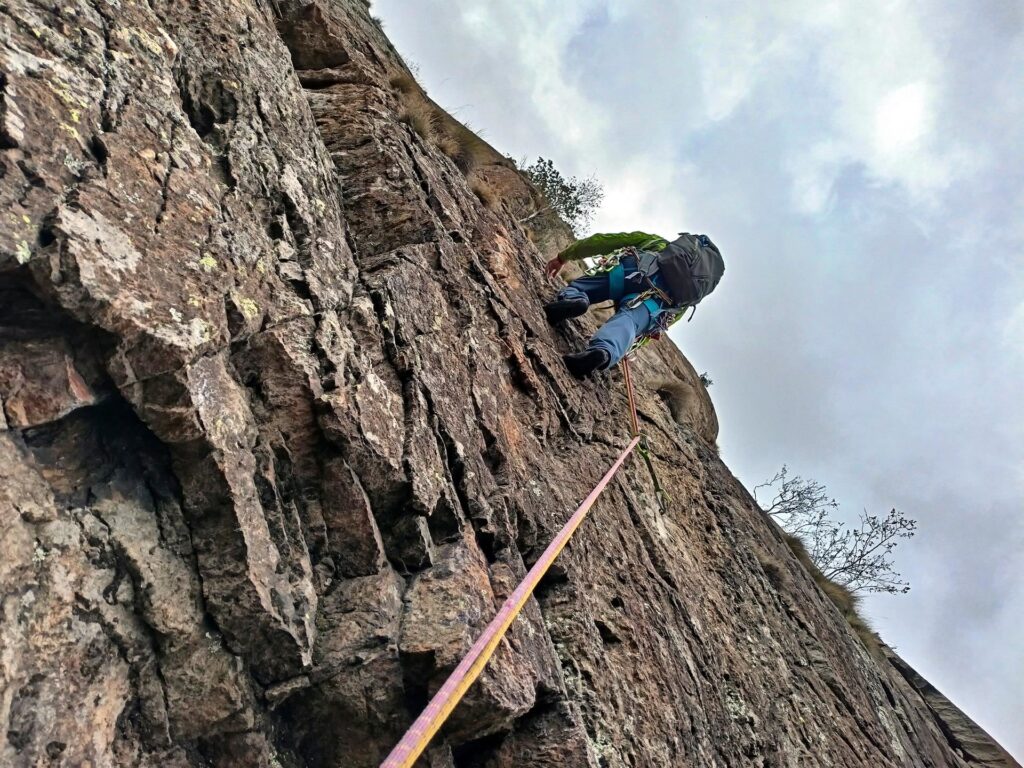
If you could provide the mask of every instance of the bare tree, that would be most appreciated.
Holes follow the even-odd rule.
[[[828,525],[831,513],[838,509],[838,502],[829,496],[824,485],[816,481],[797,476],[791,477],[787,466],[784,466],[770,479],[754,488],[754,496],[766,513],[778,519],[779,523],[791,534],[805,536]],[[761,501],[757,493],[762,489],[770,489],[775,493],[767,507]]]
[[[861,513],[859,527],[849,527],[831,516],[839,507],[835,499],[830,497],[824,485],[814,480],[790,475],[785,464],[774,477],[754,488],[754,496],[765,512],[776,519],[783,528],[803,541],[811,558],[826,577],[854,593],[867,592],[906,593],[911,587],[894,568],[892,554],[901,540],[911,538],[916,530],[917,522],[893,508],[885,517]],[[758,491],[769,488],[773,494],[769,503],[758,499]]]
[[[884,517],[861,512],[859,528],[847,528],[840,522],[824,529],[812,544],[811,555],[826,577],[846,587],[852,592],[873,592],[906,593],[911,587],[895,569],[891,554],[901,540],[911,538],[916,530],[916,522],[894,508]]]
[[[592,176],[582,179],[575,177],[565,178],[555,167],[551,160],[540,157],[530,166],[521,161],[522,171],[529,180],[543,194],[546,204],[519,222],[524,223],[548,211],[554,211],[569,224],[576,236],[586,227],[603,199],[604,194],[602,185]]]

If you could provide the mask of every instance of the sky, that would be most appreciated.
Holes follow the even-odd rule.
[[[749,489],[781,467],[825,484],[849,520],[862,510],[883,514],[893,507],[918,520],[919,534],[897,550],[897,566],[913,588],[906,596],[868,596],[863,609],[884,640],[1015,755],[1024,760],[1024,289],[1024,8],[1018,0],[732,0],[710,3],[645,0],[376,0],[373,11],[433,97],[510,157],[550,157],[565,175],[597,176],[607,194],[591,231],[706,232],[721,249],[728,269],[717,291],[672,336],[697,369],[711,375],[723,458]]]

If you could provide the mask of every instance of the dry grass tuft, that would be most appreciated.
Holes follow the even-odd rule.
[[[424,91],[411,74],[400,72],[391,76],[388,82],[395,91],[400,94],[401,110],[398,117],[400,121],[410,125],[417,134],[434,144],[439,150],[452,159],[458,168],[467,176],[477,167],[493,159],[493,154],[488,145],[472,130],[452,118],[427,99]]]
[[[881,642],[878,635],[859,613],[855,612],[845,616],[848,624],[864,645],[870,654],[878,658],[882,656],[881,647]]]
[[[782,589],[788,582],[788,577],[780,561],[768,555],[760,555],[758,558],[759,563],[768,581],[778,590]]]
[[[406,101],[398,119],[409,126],[426,141],[433,141],[437,134],[439,118],[435,109],[427,102],[417,97]]]
[[[879,637],[859,613],[858,608],[859,598],[843,586],[828,579],[817,567],[811,558],[803,541],[797,536],[785,534],[784,539],[797,558],[830,600],[839,610],[851,628],[872,655],[878,656],[880,652]]]
[[[447,153],[463,173],[467,175],[476,167],[483,163],[487,157],[487,145],[479,136],[470,129],[460,124],[456,124],[451,127],[451,134],[457,149],[452,153]]]
[[[472,177],[469,182],[470,188],[483,205],[490,210],[496,210],[498,207],[498,197],[492,186],[486,181],[478,177]]]
[[[435,143],[439,150],[450,158],[455,159],[460,151],[460,146],[458,141],[447,129],[439,132],[435,139]]]
[[[795,555],[800,563],[813,574],[816,572],[820,573],[810,556],[803,541],[797,536],[788,534],[784,534],[783,538]]]
[[[684,424],[692,395],[689,387],[681,381],[669,379],[660,379],[653,384],[655,390],[668,407],[674,421],[679,424]]]
[[[410,73],[403,72],[393,75],[389,80],[389,85],[397,91],[405,95],[421,93],[421,88]]]

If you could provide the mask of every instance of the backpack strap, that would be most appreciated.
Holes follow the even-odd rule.
[[[652,317],[657,317],[663,310],[661,303],[656,299],[652,297],[643,300],[643,304],[647,307]]]
[[[625,270],[622,264],[617,264],[608,272],[609,284],[609,296],[614,302],[618,303],[623,297],[625,282]]]
[[[654,274],[658,272],[658,252],[650,250],[640,250],[637,254],[638,271],[642,274],[644,279],[653,285],[651,279]]]

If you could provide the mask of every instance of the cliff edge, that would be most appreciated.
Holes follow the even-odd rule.
[[[558,355],[590,334],[592,319],[555,333],[539,309],[555,286],[542,276],[542,263],[571,233],[549,215],[518,225],[536,197],[510,162],[437,109],[421,91],[361,0],[65,0],[11,0],[0,8],[0,714],[0,764],[7,766],[253,766],[286,768],[377,765],[566,518],[629,439],[625,394],[617,372],[583,385],[568,378]],[[1016,766],[996,743],[886,648],[872,654],[861,644],[717,455],[715,410],[691,366],[670,343],[646,349],[636,363],[642,425],[671,504],[662,510],[645,466],[635,459],[620,473],[423,762],[434,768],[538,766]],[[671,407],[656,392],[666,379],[683,383]]]

